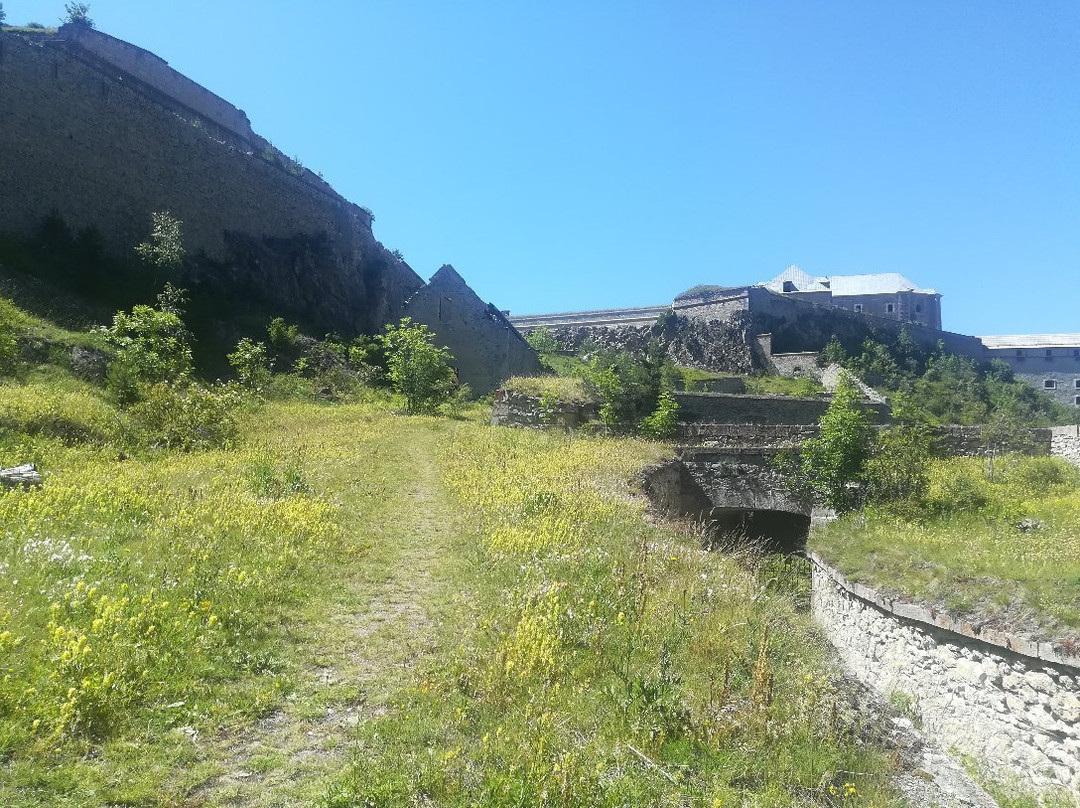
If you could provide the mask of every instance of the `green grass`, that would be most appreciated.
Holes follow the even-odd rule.
[[[795,378],[776,376],[750,376],[746,378],[747,392],[756,395],[777,395],[799,397],[810,397],[826,392],[823,386],[815,380],[799,377]]]
[[[560,401],[580,403],[595,402],[595,397],[587,392],[582,379],[578,377],[545,375],[541,376],[512,377],[502,385],[507,391],[535,397],[549,397]]]
[[[255,412],[228,452],[123,451],[107,426],[115,415],[97,390],[51,369],[31,372],[0,387],[7,427],[0,433],[0,457],[37,462],[47,481],[40,490],[0,492],[0,676],[0,804],[9,806],[366,804],[592,804],[785,805],[827,802],[827,787],[854,778],[861,796],[847,804],[886,804],[889,762],[834,722],[836,702],[823,643],[786,595],[768,588],[763,574],[701,549],[693,531],[649,524],[627,481],[667,451],[661,444],[628,439],[570,437],[489,428],[478,406],[453,419],[395,416],[393,401],[374,393],[352,406],[278,401]],[[92,433],[36,426],[71,423]]]
[[[976,457],[934,461],[924,503],[900,516],[884,511],[850,514],[812,534],[809,545],[850,577],[885,591],[935,604],[955,613],[1038,634],[1042,639],[1080,633],[1080,470],[1057,458],[1009,456],[995,460],[992,480],[987,477],[987,461]]]

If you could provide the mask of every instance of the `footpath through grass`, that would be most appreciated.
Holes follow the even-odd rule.
[[[851,578],[895,595],[926,601],[966,617],[1050,639],[1062,638],[1069,648],[1080,634],[1080,470],[1057,458],[1012,455],[997,459],[991,467],[985,458],[961,458],[933,461],[926,495],[917,507],[900,514],[881,509],[849,515],[811,534],[810,546]]]
[[[7,806],[417,805],[887,805],[888,761],[841,724],[823,646],[805,619],[755,572],[702,550],[691,532],[650,525],[627,483],[665,448],[644,441],[558,436],[486,427],[479,409],[467,420],[401,417],[380,397],[355,405],[271,404],[253,412],[237,446],[225,452],[120,454],[107,439],[108,411],[94,391],[38,379],[0,387],[1,459],[37,461],[47,478],[42,490],[0,493],[0,804]]]

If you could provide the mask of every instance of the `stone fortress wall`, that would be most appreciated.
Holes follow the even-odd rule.
[[[894,703],[906,704],[913,716],[940,745],[975,757],[981,765],[994,767],[993,776],[1005,772],[1038,789],[1057,787],[1080,791],[1080,658],[1056,646],[973,626],[919,605],[891,600],[876,591],[848,581],[819,557],[813,556],[812,613],[838,651],[843,662],[860,680]]]
[[[187,255],[185,285],[210,291],[219,299],[258,299],[270,310],[345,334],[373,333],[404,315],[406,302],[426,286],[422,278],[373,238],[371,213],[343,198],[319,177],[280,155],[252,130],[246,114],[142,49],[86,27],[66,25],[54,36],[24,37],[12,32],[0,32],[0,233],[31,237],[46,216],[55,211],[75,230],[95,227],[109,252],[124,256],[149,235],[152,211],[167,211],[182,221]],[[468,368],[480,367],[497,344],[509,360],[500,366],[510,373],[530,371],[536,358],[506,320],[480,313],[470,329],[470,341],[459,340],[457,358]],[[478,395],[494,387],[488,373],[460,373]]]
[[[224,267],[234,285],[248,285],[289,311],[307,315],[345,330],[372,330],[398,314],[406,297],[424,284],[404,263],[394,261],[372,236],[370,214],[336,194],[258,155],[217,139],[179,104],[163,104],[161,93],[145,93],[143,84],[117,69],[108,68],[77,44],[59,38],[34,43],[11,33],[0,34],[0,231],[30,236],[49,212],[58,211],[72,228],[96,227],[110,250],[125,255],[149,234],[150,212],[167,210],[183,222],[186,249]],[[259,242],[304,236],[325,242],[327,255],[317,273],[298,273],[296,266],[263,266],[261,277],[245,269],[237,254],[236,235]]]

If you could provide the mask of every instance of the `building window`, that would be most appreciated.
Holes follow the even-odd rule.
[[[1076,389],[1080,389],[1080,379],[1075,379],[1074,382],[1074,386]]]
[[[862,313],[863,311],[863,304],[855,303],[853,307],[854,312],[858,313]]]
[[[921,303],[916,303],[915,306],[915,312],[918,313],[922,313],[923,307]]]
[[[1075,396],[1074,399],[1074,405],[1079,406],[1080,406],[1080,396]]]
[[[1073,355],[1074,359],[1080,359],[1080,349],[1073,349]]]
[[[1053,354],[1052,349],[1046,349],[1044,353],[1044,357],[1047,359],[1052,359]]]
[[[895,308],[894,304],[890,303],[886,304],[886,313],[890,314],[894,313]]]
[[[1056,389],[1057,383],[1055,379],[1044,379],[1044,389]]]

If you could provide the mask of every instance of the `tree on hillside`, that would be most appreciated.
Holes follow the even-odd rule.
[[[92,28],[94,27],[94,22],[89,16],[89,11],[90,7],[88,3],[73,3],[65,3],[65,9],[66,15],[62,22],[66,24],[70,24],[81,25]]]
[[[837,387],[827,412],[820,418],[820,435],[805,442],[802,448],[800,470],[808,486],[823,503],[839,512],[855,509],[859,506],[864,470],[871,448],[871,434],[868,414],[859,404],[860,394],[853,382],[844,375]]]
[[[3,3],[0,3],[0,25],[4,25],[6,21],[6,13],[3,7]]]
[[[456,374],[450,363],[453,358],[447,349],[437,347],[434,343],[434,334],[423,324],[415,323],[406,316],[397,326],[389,325],[380,337],[386,355],[388,375],[395,390],[405,397],[407,411],[411,413],[430,413],[449,400],[457,386]]]

